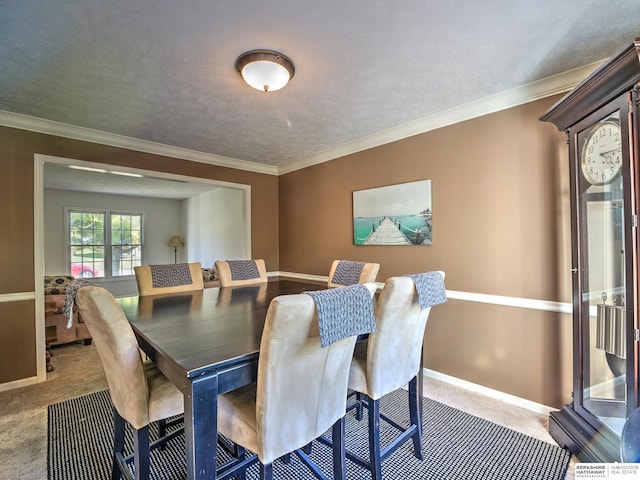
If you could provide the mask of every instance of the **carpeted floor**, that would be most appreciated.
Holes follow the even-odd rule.
[[[410,478],[440,480],[446,479],[467,480],[559,480],[564,479],[570,459],[569,453],[554,445],[469,414],[425,397],[423,448],[425,459],[419,462],[413,455],[410,441],[383,462],[383,476],[389,479]],[[48,462],[49,480],[67,480],[97,478],[108,478],[111,463],[112,431],[112,413],[110,400],[106,390],[50,405],[48,409]],[[185,479],[183,437],[178,437],[167,449],[152,456],[152,479]],[[347,447],[366,457],[366,418],[361,422],[356,421],[352,413],[347,416]],[[385,397],[381,403],[381,409],[399,420],[408,417],[406,391],[401,390]],[[288,479],[314,478],[295,457],[288,466],[276,461],[274,472],[277,478]],[[312,457],[329,473],[331,468],[331,452],[327,447],[314,443]],[[347,467],[348,479],[358,480],[369,478],[369,473],[349,461]],[[394,431],[382,424],[382,445],[391,439]],[[257,479],[257,467],[253,466],[247,478]]]
[[[4,433],[0,437],[0,479],[42,480],[47,478],[47,410],[49,405],[108,388],[95,346],[86,346],[80,343],[56,348],[52,362],[56,369],[47,375],[47,381],[21,388],[0,392],[0,430]],[[424,383],[424,394],[437,401],[547,442],[554,443],[548,432],[548,414],[536,412],[465,388],[427,376]],[[577,459],[573,456],[565,480],[574,480]]]

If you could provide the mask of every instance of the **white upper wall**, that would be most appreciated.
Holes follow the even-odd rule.
[[[211,267],[216,260],[250,258],[250,241],[247,232],[249,221],[245,203],[245,191],[241,189],[213,187],[211,191],[182,200],[68,191],[51,189],[44,189],[44,275],[59,275],[68,274],[65,263],[65,208],[87,208],[143,214],[144,234],[143,264],[165,264],[174,262],[174,250],[167,245],[172,235],[180,235],[185,242],[185,248],[178,248],[177,262],[201,262],[203,267]],[[104,281],[96,281],[117,296],[136,295],[137,291],[136,279],[132,276]]]
[[[144,225],[144,244],[143,263],[174,263],[174,251],[168,244],[171,235],[184,235],[182,231],[182,209],[180,200],[151,198],[44,189],[44,222],[45,240],[44,245],[45,275],[67,274],[65,263],[65,208],[93,208],[101,210],[136,213],[142,213]]]
[[[189,262],[200,261],[203,267],[213,267],[215,260],[238,259],[250,258],[250,250],[247,239],[246,230],[248,222],[244,201],[245,195],[244,190],[229,188],[216,188],[211,191],[188,198],[184,201],[185,216],[187,220],[186,235],[187,258]]]
[[[143,213],[144,242],[143,263],[162,264],[174,262],[174,251],[168,244],[171,235],[184,235],[182,228],[182,201],[178,200],[92,193],[44,189],[44,275],[58,275],[69,274],[65,262],[65,208],[92,208],[103,210],[137,213]],[[96,281],[117,296],[138,294],[134,277],[123,277],[122,279],[111,280],[104,282]],[[184,252],[178,251],[178,261],[184,258]]]

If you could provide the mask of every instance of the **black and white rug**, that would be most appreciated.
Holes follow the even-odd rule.
[[[556,446],[474,416],[425,397],[423,439],[424,460],[420,461],[413,455],[412,442],[407,442],[383,462],[383,477],[387,479],[454,480],[564,480],[571,453]],[[48,480],[81,480],[110,478],[113,421],[111,402],[107,391],[102,391],[48,406]],[[186,479],[184,444],[184,436],[172,440],[165,450],[151,453],[151,479]],[[357,422],[352,412],[347,415],[347,447],[367,459],[367,420]],[[402,389],[383,398],[381,402],[382,411],[400,420],[408,417],[407,392]],[[287,466],[277,460],[274,465],[274,476],[278,479],[298,480],[314,478],[296,457],[292,456],[291,461]],[[331,478],[331,450],[327,447],[314,441],[312,457]],[[347,479],[360,480],[370,478],[369,472],[347,460]],[[396,432],[382,423],[382,445],[389,442]],[[249,471],[248,479],[258,479],[256,464]],[[127,437],[127,449],[133,445],[129,431]],[[228,458],[220,448],[220,462]],[[152,428],[152,438],[158,432]]]

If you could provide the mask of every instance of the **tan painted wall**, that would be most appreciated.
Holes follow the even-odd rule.
[[[0,250],[0,294],[34,292],[34,204],[34,153],[130,167],[251,185],[252,235],[251,241],[252,255],[257,258],[264,258],[269,270],[279,270],[278,222],[278,181],[277,177],[155,155],[8,128],[0,126],[0,171],[4,174],[0,191],[0,222],[3,234],[3,244]],[[35,312],[33,302],[26,309],[22,300],[18,302],[0,302],[0,349],[3,353],[0,365],[0,384],[36,375],[34,322]]]
[[[570,259],[568,183],[568,167],[565,137],[551,125],[538,122],[538,117],[558,99],[554,97],[460,123],[280,176],[280,270],[326,275],[334,258],[380,262],[379,282],[391,276],[433,270],[445,270],[447,290],[570,303]],[[425,367],[540,403],[558,407],[568,400],[571,390],[571,316],[534,310],[454,300],[432,310],[425,343]],[[419,180],[432,179],[433,246],[353,246],[352,191]]]
[[[11,234],[0,252],[0,294],[33,291],[33,154],[38,153],[240,183],[252,184],[252,249],[254,257],[266,258],[267,269],[326,275],[334,257],[381,262],[379,282],[393,275],[438,269],[445,270],[448,290],[565,302],[570,302],[567,156],[564,135],[536,119],[558,98],[550,98],[447,127],[284,175],[280,178],[0,127],[0,163],[4,176],[0,222]],[[455,300],[432,310],[425,343],[425,367],[557,408],[569,400],[571,388],[571,327],[569,315]],[[352,191],[422,179],[433,180],[434,244],[428,247],[357,247],[352,244]],[[33,323],[32,306],[10,302],[0,305],[0,349],[6,353],[0,366],[0,383],[35,375],[34,334],[15,322]]]

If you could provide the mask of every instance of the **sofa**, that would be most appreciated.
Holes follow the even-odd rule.
[[[92,340],[89,330],[74,306],[73,308],[71,328],[67,328],[68,319],[63,311],[66,294],[66,287],[76,279],[72,276],[44,276],[45,326],[47,346],[68,344],[69,343],[83,340],[86,345],[90,345]]]
[[[204,288],[208,288],[219,287],[220,283],[217,272],[215,268],[202,268]]]

